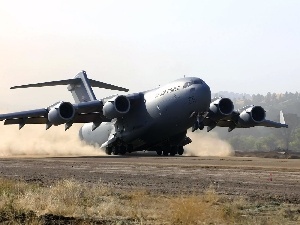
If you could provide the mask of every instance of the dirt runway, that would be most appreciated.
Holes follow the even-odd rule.
[[[137,154],[123,157],[117,156],[82,157],[20,158],[4,158],[0,159],[0,177],[3,177],[37,183],[47,186],[59,180],[66,179],[73,179],[86,182],[101,182],[113,188],[121,190],[128,190],[143,189],[154,193],[175,195],[178,194],[201,193],[206,189],[211,186],[219,193],[229,196],[244,196],[252,200],[261,200],[287,202],[296,204],[300,203],[300,159],[276,159],[237,157],[160,157],[148,155]]]

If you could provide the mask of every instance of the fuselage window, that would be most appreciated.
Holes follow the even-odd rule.
[[[192,85],[192,82],[186,82],[183,86],[183,88],[186,88]]]
[[[158,94],[157,94],[155,98],[162,96],[166,94],[174,92],[180,90],[180,85],[177,87],[173,87],[165,90]],[[189,82],[187,83],[190,83],[189,86],[193,83]]]

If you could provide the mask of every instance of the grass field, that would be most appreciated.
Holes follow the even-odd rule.
[[[273,201],[271,202],[261,202],[257,201],[253,202],[242,197],[228,197],[217,194],[213,188],[209,188],[202,194],[192,194],[172,195],[154,194],[142,189],[124,192],[120,191],[116,191],[110,186],[105,185],[101,183],[96,184],[81,182],[74,180],[67,180],[57,182],[51,186],[42,186],[32,183],[1,178],[0,181],[0,223],[3,224],[175,224],[271,224],[300,224],[300,206],[295,204],[291,204]]]

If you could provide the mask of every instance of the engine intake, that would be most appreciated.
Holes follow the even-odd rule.
[[[261,106],[254,106],[251,111],[251,115],[253,120],[254,121],[258,123],[264,121],[266,116],[265,111]]]
[[[104,104],[103,109],[103,115],[108,118],[111,119],[120,117],[129,112],[130,108],[130,102],[128,98],[125,96],[121,95],[109,100]]]
[[[75,115],[75,110],[72,104],[68,102],[60,102],[55,105],[50,107],[50,109],[48,115],[48,119],[50,123],[54,125],[58,125],[63,124],[73,119]]]
[[[228,98],[219,98],[210,104],[209,113],[208,115],[211,119],[216,121],[221,119],[229,115],[233,112],[234,108],[233,102]]]
[[[247,126],[247,125],[251,126],[255,125],[264,121],[266,116],[265,110],[260,106],[252,106],[242,111],[242,112],[239,117],[239,122],[242,124]]]

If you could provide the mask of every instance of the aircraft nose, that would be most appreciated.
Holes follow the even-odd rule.
[[[200,88],[199,93],[199,94],[201,101],[201,105],[203,105],[203,111],[209,110],[207,109],[209,108],[211,101],[211,91],[209,86],[205,83],[203,83]]]

